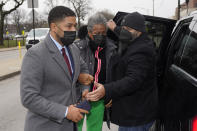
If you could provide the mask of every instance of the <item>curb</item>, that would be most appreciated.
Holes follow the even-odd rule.
[[[21,71],[17,71],[9,74],[3,75],[5,76],[0,76],[0,81],[5,80],[9,78],[13,77],[20,74]]]
[[[8,49],[10,48],[4,50],[0,50],[0,52],[12,51],[13,50],[18,50],[18,48]],[[21,49],[25,49],[25,47],[21,47]],[[2,47],[2,49],[3,49],[3,48]]]

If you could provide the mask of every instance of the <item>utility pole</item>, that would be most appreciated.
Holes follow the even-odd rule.
[[[32,7],[33,19],[33,32],[34,36],[33,34],[34,38],[34,45],[35,43],[35,20],[34,16],[35,18],[34,11],[34,1],[32,0]]]
[[[178,9],[177,14],[178,12],[177,17],[178,21],[180,18],[180,0],[178,0]]]
[[[154,15],[154,0],[153,1],[153,17]]]
[[[188,8],[189,0],[184,1],[186,2],[187,8],[187,16],[188,14]]]
[[[34,43],[35,41],[35,12],[34,8],[38,8],[38,0],[28,0],[27,3],[28,4],[28,8],[32,8],[32,12],[33,18],[32,16],[33,20],[33,29]]]

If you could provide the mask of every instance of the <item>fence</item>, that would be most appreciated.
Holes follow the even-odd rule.
[[[22,47],[23,46],[25,45],[25,40],[26,42],[25,37],[19,37],[17,38],[12,38],[14,39],[9,38],[5,39],[3,43],[3,47],[7,47],[7,48],[11,47],[15,47],[18,46],[18,42],[20,41]]]

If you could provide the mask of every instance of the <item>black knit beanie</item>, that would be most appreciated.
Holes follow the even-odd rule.
[[[137,12],[132,12],[134,13],[130,13],[124,17],[121,23],[121,26],[126,26],[141,32],[146,32],[145,27],[145,20],[144,16]]]

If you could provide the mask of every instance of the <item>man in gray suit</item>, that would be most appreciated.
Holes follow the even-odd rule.
[[[28,110],[25,123],[25,131],[75,131],[76,129],[75,123],[79,121],[83,118],[83,113],[88,113],[87,111],[77,108],[73,105],[77,102],[76,97],[76,83],[78,79],[80,73],[88,73],[87,67],[83,61],[80,57],[80,53],[77,47],[72,44],[75,39],[76,33],[76,17],[74,12],[68,8],[63,6],[57,6],[51,10],[48,17],[48,21],[50,29],[50,31],[44,41],[34,46],[28,50],[24,58],[21,71],[21,99],[22,103]]]

